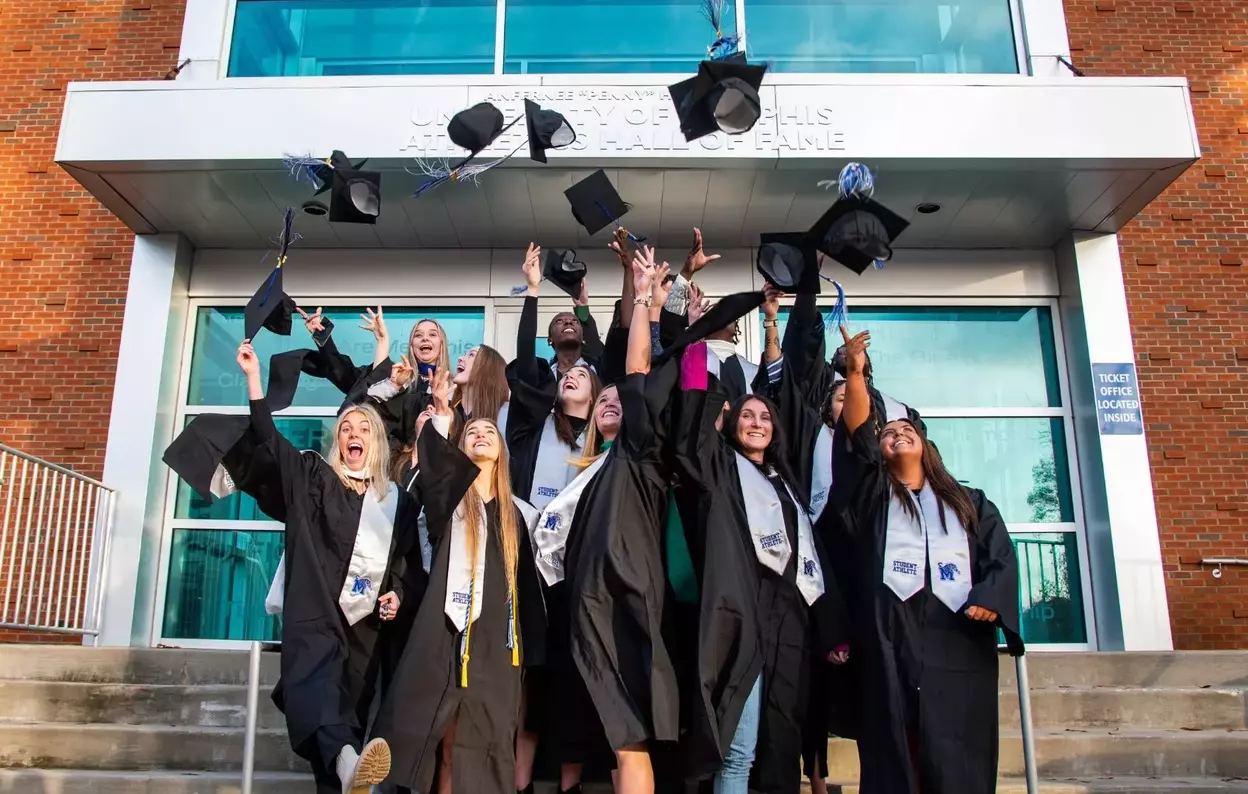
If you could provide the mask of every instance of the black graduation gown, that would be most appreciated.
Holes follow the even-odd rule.
[[[376,613],[349,627],[337,602],[346,577],[365,496],[343,486],[331,466],[317,454],[300,452],[277,431],[265,400],[251,401],[251,429],[222,461],[238,489],[256,497],[262,508],[282,516],[285,524],[286,573],[281,655],[281,675],[272,700],[285,715],[291,746],[312,764],[320,791],[337,791],[338,782],[333,767],[337,750],[325,746],[325,732],[341,740],[344,726],[355,743],[363,737],[380,659],[375,652],[380,622]],[[394,526],[395,540],[415,531],[420,507],[407,493],[400,491]],[[377,594],[393,590],[400,596],[400,613],[416,605],[407,602],[402,584],[390,569]]]
[[[917,739],[922,794],[989,794],[996,790],[998,742],[998,673],[997,628],[1001,629],[1013,654],[1022,654],[1023,645],[1018,633],[1018,571],[1008,531],[995,506],[979,490],[966,489],[978,511],[979,524],[970,542],[973,584],[967,603],[992,610],[1000,616],[995,625],[972,620],[950,610],[926,588],[904,603],[882,582],[890,483],[873,422],[867,421],[850,437],[843,422],[838,425],[834,447],[833,507],[842,508],[858,575],[850,602],[855,633],[851,652],[857,659],[861,725],[858,739],[863,794],[903,794],[920,790],[910,762],[908,737]]]
[[[662,434],[657,431],[658,418],[666,404],[678,370],[673,365],[651,375],[632,374],[619,385],[622,414],[620,429],[599,470],[583,491],[570,527],[564,559],[569,616],[570,659],[553,660],[557,669],[571,661],[575,667],[566,671],[581,681],[594,711],[576,707],[574,696],[571,714],[560,714],[563,748],[591,749],[596,737],[604,737],[611,751],[650,741],[675,741],[679,731],[679,704],[674,670],[662,638],[663,599],[666,583],[662,560],[661,526],[667,507],[667,480],[661,466]]]
[[[485,794],[511,794],[514,790],[514,738],[519,713],[521,672],[507,643],[510,617],[507,605],[508,587],[497,530],[499,509],[516,510],[517,532],[526,534],[524,520],[514,504],[499,505],[497,498],[486,505],[488,536],[480,618],[470,626],[468,687],[461,687],[461,633],[444,614],[450,557],[449,536],[453,513],[477,475],[477,467],[437,432],[422,433],[418,442],[421,468],[416,487],[421,494],[434,553],[428,584],[392,685],[380,708],[374,734],[387,740],[393,753],[390,780],[421,792],[432,792],[440,742],[449,719],[457,713],[452,790]],[[517,588],[522,589],[525,575],[532,582],[537,573],[529,545],[520,537]],[[418,536],[404,535],[407,570],[421,567]],[[528,652],[525,612],[519,611],[519,658]],[[517,602],[527,598],[524,592],[517,593]]]
[[[675,451],[680,483],[681,512],[699,585],[700,603],[697,679],[687,684],[698,688],[685,741],[689,776],[703,778],[719,770],[733,738],[747,698],[761,672],[763,705],[750,789],[766,794],[791,794],[799,789],[802,734],[808,696],[809,656],[824,655],[848,638],[843,604],[817,535],[813,538],[825,577],[825,594],[808,608],[795,584],[796,552],[783,578],[758,562],[750,537],[735,455],[714,426],[727,394],[716,390],[684,392],[674,419],[678,441]],[[777,486],[792,547],[796,548],[796,509],[786,491]]]

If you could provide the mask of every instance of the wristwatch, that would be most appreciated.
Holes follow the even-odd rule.
[[[649,294],[645,296],[638,296],[634,298],[634,305],[644,306],[648,308],[652,305],[652,298]]]
[[[762,324],[764,328],[777,328],[778,330],[779,324],[778,319],[773,319],[769,320],[765,319]]]

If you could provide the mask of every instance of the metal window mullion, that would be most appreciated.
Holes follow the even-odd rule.
[[[745,6],[746,0],[735,0],[735,17],[737,32],[739,39],[738,51],[744,51],[748,44],[746,38],[746,13]]]
[[[495,36],[494,63],[493,74],[499,75],[504,73],[506,14],[506,0],[497,0],[496,7]]]

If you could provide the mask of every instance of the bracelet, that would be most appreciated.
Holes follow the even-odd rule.
[[[652,297],[649,295],[642,297],[634,297],[634,305],[644,306],[648,308],[652,306]]]
[[[765,319],[762,324],[764,328],[777,328],[778,330],[779,324],[778,319],[774,319],[768,320]]]

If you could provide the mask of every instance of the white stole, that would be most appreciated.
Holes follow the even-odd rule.
[[[811,484],[811,522],[817,521],[826,507],[833,479],[832,472],[833,431],[821,422],[813,452]]]
[[[930,566],[932,593],[953,612],[959,612],[964,607],[972,587],[970,547],[967,532],[954,511],[939,502],[929,483],[925,483],[917,499],[909,494],[919,515],[918,521],[907,511],[895,494],[891,495],[888,508],[882,582],[904,602],[925,588],[925,572]],[[944,515],[944,530],[941,525],[941,510]]]
[[[350,626],[354,625],[374,611],[389,562],[395,517],[398,503],[398,486],[388,481],[386,491],[381,501],[377,499],[372,488],[365,493],[347,575],[339,597],[339,605]]]
[[[738,360],[741,367],[745,382],[745,394],[752,394],[752,385],[757,374],[758,365],[737,354],[735,343],[723,340],[705,340],[707,347],[707,364],[708,372],[718,378],[720,377],[720,368],[723,361],[735,356]]]
[[[572,521],[584,489],[601,468],[607,456],[603,454],[584,470],[553,499],[545,506],[532,529],[532,539],[536,565],[547,585],[553,585],[564,580],[564,552]]]
[[[486,512],[482,504],[479,517],[475,559],[469,561],[466,513],[462,502],[454,512],[450,532],[450,554],[444,612],[461,633],[481,616],[482,608],[481,601],[485,584],[486,548],[489,538],[489,530]],[[519,510],[526,525],[531,526],[537,517],[536,512],[522,500],[513,496],[512,503]],[[507,601],[509,612],[514,618],[514,606],[509,592]],[[509,638],[509,648],[513,644]]]
[[[539,445],[528,502],[538,510],[542,510],[580,473],[571,462],[578,455],[571,448],[560,440],[557,434],[553,412],[545,420]],[[583,445],[585,436],[584,430],[578,440],[578,445]]]
[[[739,453],[734,453],[752,542],[759,562],[782,578],[793,552],[785,525],[783,507],[774,487],[752,462]],[[796,567],[796,586],[808,605],[813,604],[824,592],[824,581],[820,563],[815,548],[811,523],[803,505],[786,483],[785,487],[796,508],[798,523],[798,559]]]

